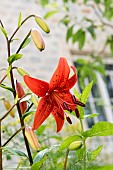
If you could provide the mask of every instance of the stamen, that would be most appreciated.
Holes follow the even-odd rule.
[[[72,95],[72,99],[75,104],[76,104],[76,99],[74,95]]]
[[[67,104],[64,102],[63,105],[66,110],[70,111],[70,109],[69,109]]]
[[[66,116],[66,119],[69,124],[72,124],[72,121],[69,116]]]
[[[74,95],[72,95],[72,99],[75,105],[76,104],[80,106],[85,107],[85,104],[79,101],[77,101]]]
[[[78,119],[80,116],[79,111],[76,107],[75,112]]]
[[[87,106],[83,103],[79,101],[77,101],[76,104],[80,106],[84,107]]]

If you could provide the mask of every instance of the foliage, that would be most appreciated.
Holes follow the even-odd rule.
[[[17,60],[21,60],[22,57],[25,57],[20,53],[22,48],[26,48],[29,43],[30,46],[31,31],[30,29],[28,33],[20,45],[15,53],[11,54],[10,44],[13,43],[14,37],[22,25],[30,18],[34,18],[35,22],[37,16],[31,15],[22,20],[22,13],[20,13],[18,19],[18,24],[16,28],[10,38],[4,27],[2,21],[0,21],[1,27],[0,27],[4,37],[6,39],[8,56],[7,62],[9,66],[6,70],[4,77],[0,80],[0,87],[3,92],[4,96],[0,97],[1,104],[4,108],[0,117],[0,169],[7,168],[1,160],[13,161],[13,157],[17,160],[16,169],[23,168],[27,168],[32,170],[39,169],[45,170],[43,169],[51,170],[56,168],[58,170],[62,169],[66,170],[74,170],[75,168],[79,170],[84,169],[82,170],[98,169],[103,170],[108,168],[112,170],[113,166],[111,165],[107,165],[99,166],[99,163],[93,164],[101,152],[103,147],[102,144],[91,150],[87,147],[87,140],[90,138],[100,136],[113,136],[113,123],[107,122],[102,121],[97,123],[89,129],[85,130],[83,122],[84,119],[93,118],[94,116],[98,116],[98,114],[85,115],[85,111],[83,107],[85,107],[93,85],[93,80],[88,84],[80,94],[76,89],[74,89],[73,102],[74,108],[76,104],[77,108],[71,111],[65,103],[63,103],[67,109],[65,115],[68,119],[67,123],[71,123],[71,116],[79,121],[80,128],[76,127],[75,126],[76,132],[71,130],[72,135],[68,135],[68,131],[66,133],[54,133],[55,128],[53,123],[53,119],[49,118],[46,122],[37,129],[36,134],[32,128],[28,128],[28,132],[26,136],[25,135],[26,125],[31,126],[31,120],[32,120],[40,99],[34,95],[25,88],[19,84],[18,91],[14,79],[15,75],[21,76],[28,75],[25,69],[18,69],[21,67],[13,67],[13,63]],[[67,37],[67,41],[71,38],[73,39],[73,43],[78,42],[79,44],[79,48],[82,49],[86,40],[86,30],[81,28],[77,30],[78,31],[73,33],[74,25],[69,28],[68,26]],[[112,17],[109,11],[108,3],[104,2],[107,6],[104,11],[104,17],[111,19]],[[48,33],[43,26],[47,26],[44,19],[40,18],[36,23],[39,21],[41,23],[37,24],[42,28],[42,30]],[[94,31],[94,28],[90,26],[87,30],[89,31],[94,39],[96,38]],[[92,62],[92,68],[97,69],[101,72],[104,72],[98,65],[95,67]],[[31,141],[33,146],[34,144],[36,150],[34,151],[30,148],[29,144]],[[41,4],[44,6],[50,2],[40,0]],[[36,47],[38,42],[40,45],[42,41],[37,41],[37,37],[32,37],[36,39],[35,43]],[[64,5],[68,8],[66,5],[69,1],[67,0],[63,0]],[[79,64],[85,65],[84,61],[79,60]],[[15,114],[13,116],[9,113],[14,109]],[[94,0],[97,5],[102,1]],[[72,0],[72,4],[76,2],[76,0]],[[54,12],[49,14],[46,18],[50,15],[56,13]],[[68,82],[70,82],[74,79],[70,78]],[[41,147],[37,145],[39,140]],[[7,98],[7,108],[4,100],[6,101]],[[24,112],[20,111],[23,107]],[[6,79],[9,75],[10,79]],[[27,109],[23,106],[27,105]],[[68,130],[72,128],[68,126]],[[78,143],[81,145],[78,148]],[[84,3],[89,2],[85,0]],[[8,120],[10,115],[10,121]],[[73,145],[73,148],[69,147]],[[81,76],[85,77],[81,74]],[[66,93],[66,89],[64,92]],[[6,108],[6,112],[4,111]]]

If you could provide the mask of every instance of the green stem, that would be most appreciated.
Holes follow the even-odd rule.
[[[19,53],[22,48],[23,45],[30,35],[31,31],[31,29],[29,32],[20,45],[16,53],[17,55]]]
[[[84,155],[83,160],[84,166],[84,170],[87,170],[86,157],[86,147],[85,138],[83,138],[83,143],[84,149],[84,153],[83,157]],[[80,119],[80,121],[82,132],[84,132],[84,129],[82,119]]]
[[[25,135],[25,130],[24,129],[22,130],[25,143],[26,148],[28,155],[30,163],[31,166],[33,163],[31,152],[29,146],[27,139]],[[16,94],[16,90],[14,82],[13,71],[11,68],[10,73],[12,87],[14,90],[13,95],[15,100]],[[17,110],[19,115],[21,126],[21,127],[26,126],[24,124],[24,120],[22,120],[22,116],[19,103],[17,103]],[[9,41],[7,36],[6,38],[7,44],[8,53],[8,57],[10,57],[10,44],[11,38]],[[14,33],[13,35],[15,35]],[[12,35],[11,39],[12,37],[13,37]],[[24,21],[25,23],[25,20]]]
[[[34,17],[36,16],[33,14],[31,15],[30,15],[27,17],[22,21],[20,26],[16,28],[16,29],[12,35],[9,40],[10,43],[11,41],[19,29],[29,18]]]
[[[15,132],[3,145],[1,146],[3,147],[9,143],[12,139],[14,137],[22,130],[25,129],[25,126],[22,127]]]
[[[64,166],[63,170],[66,170],[68,157],[69,151],[69,149],[67,149],[65,159]]]
[[[0,170],[2,170],[2,152],[1,145],[2,147],[1,136],[1,119],[0,121]]]

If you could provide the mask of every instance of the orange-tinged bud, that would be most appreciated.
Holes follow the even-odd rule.
[[[4,105],[7,111],[10,109],[11,109],[12,106],[11,105],[9,101],[4,99],[4,101],[3,99]],[[10,112],[9,112],[12,117],[16,116],[15,115],[13,108]]]
[[[31,30],[31,36],[37,48],[41,51],[45,49],[45,44],[42,36],[38,29],[35,28]]]
[[[44,32],[49,33],[50,31],[50,29],[45,20],[40,16],[35,16],[35,20],[37,24],[41,27]]]
[[[22,76],[28,75],[29,77],[29,75],[23,68],[19,67],[20,68],[17,68],[18,73]]]
[[[24,96],[25,94],[22,86],[17,80],[16,83],[16,89],[18,96],[18,98],[20,98]],[[27,108],[27,102],[25,101],[21,102],[20,103],[20,109],[22,114],[24,114],[24,113]]]
[[[71,143],[68,148],[70,150],[76,150],[82,147],[82,141],[75,141]]]
[[[36,151],[38,151],[40,147],[40,145],[37,138],[35,132],[34,134],[34,129],[33,131],[31,127],[26,127],[25,130],[25,135],[31,147]]]

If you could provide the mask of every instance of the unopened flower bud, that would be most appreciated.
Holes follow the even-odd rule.
[[[18,73],[22,76],[28,75],[29,77],[29,75],[23,68],[19,67],[20,68],[17,68]]]
[[[43,18],[39,16],[35,16],[35,20],[37,24],[41,27],[44,32],[49,33],[50,31],[50,29],[46,22]]]
[[[4,105],[7,111],[10,109],[11,109],[12,106],[11,105],[9,101],[5,99],[3,100],[4,104]],[[15,115],[13,108],[9,113],[13,118]]]
[[[42,36],[38,29],[35,29],[35,28],[31,30],[31,36],[37,48],[41,51],[45,49],[45,44]]]
[[[25,94],[22,86],[17,80],[16,82],[16,89],[18,96],[18,98],[22,98]],[[27,108],[27,102],[25,101],[21,102],[20,102],[19,106],[20,104],[20,108],[21,112],[23,115],[24,113]]]
[[[71,143],[68,148],[70,150],[76,150],[82,147],[82,141],[75,141]]]
[[[40,145],[38,141],[35,133],[34,134],[34,129],[33,131],[31,127],[26,127],[25,130],[25,135],[31,147],[36,151],[38,151],[40,147]]]
[[[38,105],[38,101],[35,95],[32,94],[31,96],[31,100],[33,104],[37,107]]]

